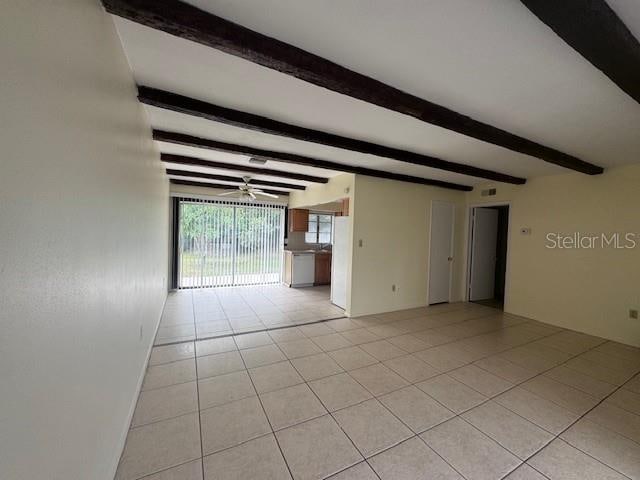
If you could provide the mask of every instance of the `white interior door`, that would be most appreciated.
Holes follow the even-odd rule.
[[[349,237],[348,233],[349,225],[349,217],[345,216],[334,217],[333,234],[331,286],[331,302],[341,308],[346,309],[347,299],[347,272]]]
[[[445,202],[433,201],[431,207],[430,249],[429,260],[429,281],[428,304],[434,304],[450,301],[450,295],[454,240],[454,222],[455,208],[453,204]]]
[[[472,238],[469,300],[473,301],[489,299],[494,298],[497,239],[498,229],[498,210],[489,208],[478,208],[473,209],[472,230]]]

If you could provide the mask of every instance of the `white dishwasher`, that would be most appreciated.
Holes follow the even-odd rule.
[[[315,278],[315,253],[292,253],[292,270],[291,287],[298,287],[313,286]]]

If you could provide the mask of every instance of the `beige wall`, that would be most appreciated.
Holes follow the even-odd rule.
[[[628,309],[640,307],[640,237],[635,237],[638,244],[634,249],[601,248],[588,250],[549,249],[545,247],[547,233],[584,234],[640,233],[640,165],[608,169],[602,176],[590,176],[574,173],[532,179],[524,186],[487,184],[476,187],[473,192],[464,193],[361,176],[355,179],[351,304],[350,315],[357,316],[425,305],[427,301],[430,204],[432,200],[450,201],[456,205],[456,229],[452,301],[463,300],[465,295],[469,206],[482,204],[511,203],[506,300],[505,311],[633,345],[640,345],[640,321],[629,318]],[[481,189],[497,187],[497,196],[480,197]],[[531,228],[531,235],[519,234],[522,227]],[[395,293],[390,289],[393,283],[398,287]],[[361,238],[364,246],[357,246]]]
[[[23,0],[3,3],[0,19],[0,64],[3,70],[0,85],[0,280],[0,478],[15,480],[52,479],[111,480],[120,454],[141,377],[166,294],[168,188],[143,110],[137,101],[134,82],[110,17],[106,15],[97,0],[59,0],[54,2]]]
[[[628,318],[628,309],[640,307],[640,236],[636,248],[620,250],[604,248],[574,250],[545,248],[547,233],[582,234],[640,233],[640,164],[607,170],[603,175],[591,176],[575,173],[530,179],[525,186],[497,185],[497,195],[488,199],[480,196],[481,186],[466,195],[469,204],[506,201],[511,202],[511,215],[508,262],[506,311],[629,344],[640,346],[640,321]],[[519,230],[525,226],[531,229],[531,235],[522,235]]]
[[[427,303],[428,279],[429,228],[432,200],[448,201],[455,205],[456,226],[452,301],[462,300],[462,272],[461,263],[464,239],[459,233],[463,230],[465,193],[439,188],[357,175],[355,181],[353,209],[354,214],[351,305],[350,314],[355,316],[423,306]],[[392,284],[396,285],[396,292],[392,292]],[[363,247],[358,247],[361,239]]]
[[[353,194],[355,175],[351,174],[341,174],[331,178],[327,184],[313,184],[309,186],[303,191],[295,191],[291,193],[289,200],[289,208],[303,208],[335,201],[345,198],[353,199]]]

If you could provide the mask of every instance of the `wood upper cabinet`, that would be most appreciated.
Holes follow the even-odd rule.
[[[334,216],[349,216],[349,199],[348,197],[340,200],[341,206],[341,207],[340,211],[336,212]]]
[[[289,232],[307,232],[309,223],[309,210],[303,209],[289,209]]]
[[[331,265],[332,257],[331,253],[316,253],[315,258],[315,276],[314,285],[325,285],[331,283]]]
[[[342,199],[342,215],[345,216],[349,216],[349,198],[346,198]]]

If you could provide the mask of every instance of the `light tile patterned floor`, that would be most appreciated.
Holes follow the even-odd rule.
[[[161,345],[278,327],[302,324],[322,320],[343,317],[344,311],[329,302],[330,286],[302,288],[289,288],[283,285],[266,285],[264,286],[232,287],[204,289],[185,289],[170,293],[165,306],[156,338],[155,345]]]
[[[513,316],[479,305],[458,303],[353,319],[344,318],[311,325],[156,347],[153,351],[116,480],[239,480],[266,479],[403,480],[427,478],[481,480],[640,479],[640,349]]]

